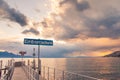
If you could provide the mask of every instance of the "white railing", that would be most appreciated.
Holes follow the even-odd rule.
[[[31,66],[23,65],[22,67],[26,74],[28,78],[28,80],[38,80],[38,72],[37,74],[36,70],[32,69],[32,67]]]
[[[14,70],[14,60],[8,60],[8,66],[7,64],[5,68],[1,68],[1,72],[5,72],[1,75],[1,79],[0,80],[11,80]]]
[[[42,74],[43,80],[103,80],[101,79],[100,79],[88,76],[84,75],[71,72],[61,70],[49,67],[46,66],[42,66]]]
[[[14,66],[13,66],[9,67],[9,68],[7,72],[3,78],[3,80],[11,80],[14,70]]]
[[[75,73],[71,72],[58,69],[50,67],[45,66],[41,66],[41,75],[38,74],[36,66],[35,68],[31,67],[33,66],[27,65],[24,64],[23,66],[23,70],[24,70],[28,78],[28,80],[38,80],[38,75],[40,78],[40,80],[103,80],[101,79],[97,79],[99,78],[92,77],[85,75]]]

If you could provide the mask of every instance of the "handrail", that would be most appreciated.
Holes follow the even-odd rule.
[[[88,78],[95,80],[102,80],[94,77],[93,77],[81,74],[79,74],[72,72],[64,71],[71,74],[80,76]]]
[[[31,66],[23,65],[22,67],[25,72],[27,77],[28,77],[28,80],[39,80],[37,79],[38,77],[38,73],[34,70],[33,70]]]
[[[1,79],[2,80],[11,80],[14,70],[14,62],[15,61],[11,60],[7,62],[9,63],[8,64],[5,68],[1,69],[4,70],[4,74]]]
[[[93,77],[81,74],[78,74],[73,72],[65,71],[58,69],[57,69],[50,67],[45,66],[41,66],[42,68],[41,72],[42,71],[41,73],[43,74],[41,74],[42,80],[103,80],[101,79],[100,79]],[[23,65],[23,69],[25,72],[28,78],[28,80],[38,80],[38,75],[39,75],[36,70],[34,70],[31,66],[27,65],[29,66],[25,65]]]
[[[81,74],[79,74],[72,72],[66,71],[54,68],[46,66],[41,66],[41,75],[40,75],[42,79],[43,80],[103,80],[98,78],[97,78],[85,75]],[[25,72],[27,77],[28,77],[28,80],[38,80],[38,77],[39,75],[37,71],[38,70],[34,70],[37,69],[37,67],[34,69],[32,66],[28,65],[25,65],[25,63],[22,67]]]
[[[14,66],[13,66],[9,68],[7,72],[3,78],[3,80],[11,80],[14,70]]]
[[[73,72],[65,71],[59,69],[51,68],[53,67],[42,66],[42,76],[44,79],[42,80],[103,80],[98,78],[97,78],[85,75],[81,74],[78,74]]]

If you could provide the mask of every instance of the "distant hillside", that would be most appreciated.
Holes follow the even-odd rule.
[[[107,55],[103,57],[120,57],[120,51],[116,51],[108,55]]]
[[[21,56],[20,55],[16,55],[16,54],[5,51],[4,52],[0,52],[0,58],[20,58]],[[28,57],[28,58],[32,56],[26,56],[24,57]]]

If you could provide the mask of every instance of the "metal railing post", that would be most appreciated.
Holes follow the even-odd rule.
[[[29,66],[28,65],[28,80],[30,79],[30,75],[29,77],[30,73],[29,71],[30,71]]]
[[[30,79],[28,80],[31,80],[31,68],[29,66],[29,75]]]
[[[0,67],[2,70],[2,59],[0,62]]]
[[[64,70],[62,73],[62,80],[64,80]]]
[[[43,66],[43,80],[45,77],[45,66]]]
[[[55,80],[55,67],[54,69],[54,80]]]
[[[49,66],[48,68],[48,80],[49,80]]]

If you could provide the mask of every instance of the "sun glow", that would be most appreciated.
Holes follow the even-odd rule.
[[[109,54],[113,52],[111,51],[98,51],[94,52],[87,54],[89,56],[104,56]]]
[[[64,41],[54,41],[61,44],[66,44],[66,42]]]
[[[0,52],[5,52],[5,50],[0,50]]]

